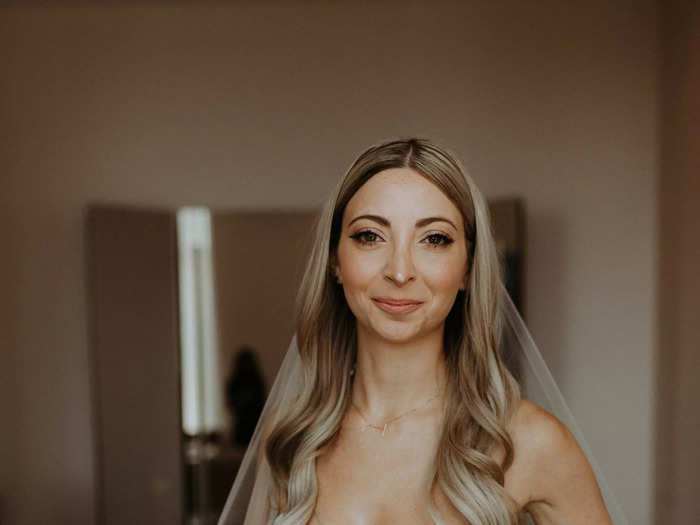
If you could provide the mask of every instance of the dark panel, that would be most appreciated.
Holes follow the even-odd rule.
[[[178,336],[177,253],[175,217],[170,212],[94,207],[88,210],[88,264],[90,273],[92,357],[96,405],[95,422],[97,428],[99,477],[98,500],[99,522],[103,524],[176,524],[182,521],[182,498],[181,423],[179,395],[180,384]]]

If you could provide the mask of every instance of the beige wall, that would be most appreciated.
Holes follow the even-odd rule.
[[[697,404],[700,399],[700,308],[697,301],[700,293],[700,103],[700,5],[693,1],[682,0],[665,3],[663,13],[663,86],[662,166],[659,189],[661,235],[659,245],[659,294],[658,383],[656,462],[656,523],[695,523],[700,513],[700,451],[697,446],[700,435],[700,411]]]
[[[83,206],[97,199],[149,205],[207,204],[219,208],[316,207],[357,152],[376,140],[399,135],[424,134],[450,145],[462,155],[488,197],[520,195],[526,199],[528,221],[527,306],[532,330],[552,366],[591,445],[634,524],[651,524],[653,359],[655,295],[656,50],[656,17],[653,2],[599,2],[475,2],[429,8],[425,3],[392,3],[379,7],[309,4],[170,6],[161,3],[62,8],[28,7],[3,8],[0,29],[2,139],[2,241],[3,338],[1,395],[11,401],[3,419],[1,489],[11,494],[4,518],[10,523],[92,523],[94,486],[84,273]]]

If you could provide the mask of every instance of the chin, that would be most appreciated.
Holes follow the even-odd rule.
[[[372,326],[372,332],[378,337],[392,343],[402,343],[409,342],[421,336],[420,330],[415,326],[408,325],[405,323],[391,323],[395,326],[388,326],[382,322],[380,326]]]

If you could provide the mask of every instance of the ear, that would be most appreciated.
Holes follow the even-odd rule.
[[[468,286],[470,275],[470,271],[467,271],[467,273],[464,277],[460,286],[459,290],[464,291],[468,290]]]
[[[329,266],[338,283],[341,284],[342,282],[342,275],[340,269],[340,267],[337,262],[337,259],[334,254],[332,254],[329,262]]]

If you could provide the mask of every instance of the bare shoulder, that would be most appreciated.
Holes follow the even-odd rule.
[[[536,404],[528,400],[521,399],[511,421],[510,428],[511,435],[515,446],[521,454],[526,455],[532,460],[543,461],[557,451],[559,461],[571,455],[575,460],[580,448],[575,438],[568,428],[557,418]]]
[[[521,400],[512,418],[509,430],[513,441],[514,455],[511,478],[515,484],[526,488],[527,496],[525,505],[539,524],[567,522],[579,524],[590,523],[602,524],[611,523],[603,502],[594,474],[586,457],[573,434],[560,420],[536,404],[526,400]]]

